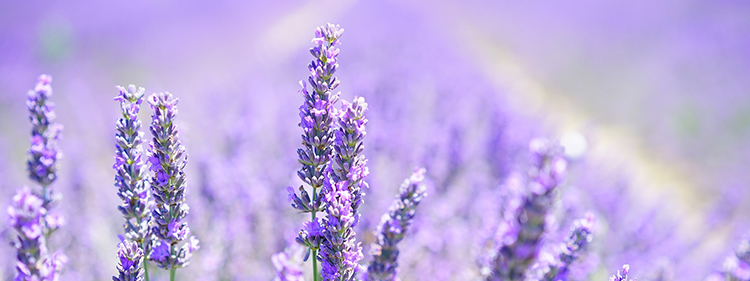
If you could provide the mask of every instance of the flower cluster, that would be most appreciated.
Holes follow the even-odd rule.
[[[44,217],[47,211],[43,206],[43,200],[34,194],[27,188],[23,188],[13,197],[12,204],[8,209],[8,213],[10,217],[10,226],[18,232],[17,240],[12,243],[17,252],[16,256],[18,261],[16,265],[17,274],[15,280],[35,280],[54,281],[59,279],[59,276],[64,266],[67,262],[67,258],[64,254],[58,253],[50,255],[44,235],[45,224]]]
[[[54,109],[54,103],[49,100],[53,93],[51,85],[52,78],[48,75],[40,75],[34,89],[28,92],[28,97],[27,104],[30,115],[29,119],[32,124],[31,145],[29,152],[30,157],[27,163],[27,168],[31,179],[39,183],[46,191],[46,187],[56,180],[57,176],[57,160],[63,156],[56,142],[61,138],[62,125],[55,123],[56,115]],[[45,207],[48,208],[53,199],[51,195],[44,193],[42,197],[45,202]]]
[[[126,240],[119,244],[117,256],[118,256],[119,263],[117,267],[119,274],[118,276],[113,276],[113,281],[144,281],[144,269],[140,266],[144,261],[144,252],[136,242]]]
[[[562,157],[563,149],[558,143],[543,139],[533,139],[528,146],[531,154],[531,166],[529,170],[528,194],[521,199],[520,204],[509,204],[511,209],[506,211],[506,215],[499,228],[500,236],[499,249],[493,253],[491,271],[485,279],[490,280],[520,280],[524,278],[527,270],[536,260],[542,245],[542,237],[547,229],[546,217],[554,202],[553,193],[556,187],[560,185],[564,178],[567,166],[566,162]]]
[[[145,90],[130,84],[127,89],[117,86],[120,94],[114,98],[120,103],[122,115],[116,123],[116,133],[115,137],[116,145],[115,163],[113,167],[115,171],[115,185],[118,189],[118,195],[123,202],[118,208],[126,220],[124,226],[126,239],[134,241],[145,251],[146,249],[150,218],[150,205],[148,189],[146,185],[142,143],[144,133],[141,130],[142,124],[138,117]]]
[[[377,241],[372,245],[371,252],[373,258],[367,270],[365,280],[391,281],[396,280],[397,274],[399,252],[397,245],[404,237],[407,230],[412,223],[417,207],[421,201],[426,195],[426,188],[423,182],[426,170],[423,167],[414,171],[414,173],[401,184],[398,195],[390,207],[388,213],[383,216],[377,231]]]
[[[353,228],[359,220],[358,208],[361,204],[363,199],[362,187],[368,187],[364,179],[368,174],[367,161],[362,153],[364,149],[363,140],[366,134],[365,127],[367,120],[364,115],[367,105],[362,97],[354,99],[352,103],[343,102],[341,114],[337,117],[338,128],[335,133],[334,154],[326,179],[323,190],[327,216],[324,220],[324,243],[321,249],[321,259],[323,263],[322,275],[324,280],[355,280],[361,270],[359,262],[363,257],[360,243],[356,242],[356,234]]]
[[[191,234],[187,222],[183,222],[188,212],[189,208],[185,201],[186,177],[184,169],[187,163],[187,155],[180,141],[177,127],[174,122],[178,112],[176,106],[178,102],[169,92],[156,93],[149,96],[148,101],[153,111],[150,129],[153,137],[148,154],[148,161],[153,175],[150,179],[151,190],[155,203],[152,213],[152,225],[151,232],[154,236],[151,247],[150,259],[158,263],[160,267],[171,270],[187,265],[193,252],[199,248],[198,240]],[[188,242],[182,245],[178,245],[184,241]]]
[[[334,134],[334,122],[337,114],[334,106],[339,98],[339,94],[331,93],[339,86],[339,80],[333,75],[338,67],[337,58],[339,51],[336,47],[343,32],[340,26],[329,25],[317,28],[313,42],[317,45],[310,49],[310,53],[316,58],[307,66],[311,74],[306,84],[304,80],[300,82],[302,89],[298,92],[303,95],[305,101],[299,109],[300,121],[299,125],[303,130],[302,141],[303,147],[297,151],[302,168],[297,173],[300,179],[312,187],[312,199],[301,185],[299,189],[301,197],[296,195],[292,187],[288,188],[290,199],[294,208],[304,212],[313,212],[322,211],[320,190],[323,186],[333,150]],[[308,91],[307,86],[308,82],[313,91]]]

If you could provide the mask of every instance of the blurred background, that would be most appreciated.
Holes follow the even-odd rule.
[[[366,149],[371,175],[357,237],[368,251],[375,228],[401,183],[417,165],[428,168],[429,195],[417,212],[417,221],[403,242],[400,275],[403,280],[472,280],[478,277],[483,244],[498,222],[502,186],[509,175],[525,171],[527,140],[539,136],[562,140],[571,164],[567,183],[560,191],[551,243],[565,237],[572,220],[591,210],[598,218],[594,241],[573,279],[601,280],[628,262],[635,277],[648,280],[700,280],[718,268],[749,228],[750,139],[750,3],[730,0],[702,1],[453,1],[124,1],[0,1],[0,203],[7,204],[17,188],[32,184],[24,172],[31,131],[25,101],[39,74],[51,74],[58,119],[65,127],[60,145],[65,156],[55,188],[65,196],[57,210],[67,218],[67,225],[55,235],[51,245],[71,258],[62,280],[106,280],[116,272],[116,248],[123,221],[115,207],[120,203],[113,185],[114,125],[120,114],[114,85],[135,84],[146,88],[147,93],[169,91],[180,99],[178,125],[191,160],[188,165],[188,222],[203,245],[188,268],[178,271],[180,280],[271,280],[275,274],[269,256],[289,246],[307,216],[296,213],[286,201],[286,186],[298,186],[296,150],[300,145],[298,81],[306,79],[314,28],[331,21],[344,27],[338,73],[343,100],[364,96],[370,107]],[[0,277],[8,281],[14,276],[14,250],[6,243],[0,243]],[[9,242],[16,234],[2,223],[2,236]],[[145,126],[149,123],[150,109],[144,106],[140,114]]]

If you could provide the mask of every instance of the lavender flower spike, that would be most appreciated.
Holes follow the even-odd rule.
[[[515,215],[505,219],[499,228],[502,239],[499,249],[492,258],[491,272],[486,280],[522,280],[531,264],[536,260],[540,250],[542,236],[547,229],[546,218],[554,200],[554,190],[560,185],[564,178],[567,165],[562,156],[563,148],[558,143],[543,139],[536,139],[531,141],[529,146],[531,154],[531,167],[529,171],[529,181],[527,185],[529,194],[523,198],[517,209],[507,211]]]
[[[346,181],[352,197],[352,209],[355,215],[355,226],[359,216],[357,212],[358,208],[363,202],[364,193],[361,190],[370,186],[363,180],[369,173],[369,169],[366,167],[367,161],[363,155],[364,147],[363,141],[366,134],[365,127],[368,121],[363,114],[367,111],[367,104],[363,97],[355,97],[352,104],[342,100],[342,108],[339,118],[337,118],[338,127],[334,134],[334,153],[331,162],[331,177],[334,182],[342,182]]]
[[[13,198],[12,205],[8,207],[8,213],[10,217],[10,221],[9,225],[18,231],[18,240],[12,243],[17,252],[17,261],[16,265],[17,273],[15,280],[58,280],[63,267],[68,259],[62,254],[56,254],[49,256],[44,235],[44,217],[46,210],[43,206],[43,200],[31,192],[30,188],[22,188]]]
[[[567,280],[567,274],[569,273],[570,265],[577,259],[580,254],[592,240],[592,231],[595,220],[594,215],[589,212],[584,218],[574,221],[571,233],[562,248],[562,252],[559,254],[559,258],[551,266],[544,276],[544,280],[548,281]]]
[[[177,114],[177,107],[178,99],[173,98],[172,94],[167,92],[153,94],[147,99],[153,111],[150,129],[153,137],[148,154],[150,169],[154,174],[150,180],[152,195],[156,204],[152,211],[152,225],[151,232],[154,236],[151,247],[152,251],[149,258],[165,269],[170,270],[172,281],[176,268],[187,266],[192,253],[199,248],[198,241],[195,237],[190,235],[190,230],[187,223],[183,221],[188,213],[189,207],[185,202],[186,176],[184,171],[187,161],[187,155],[180,141],[177,127],[174,122]]]
[[[338,120],[339,127],[335,133],[334,154],[323,188],[327,216],[324,220],[325,229],[324,234],[325,239],[321,249],[320,257],[323,264],[322,274],[323,280],[355,280],[362,270],[359,262],[363,257],[360,243],[356,242],[355,232],[353,228],[357,223],[359,216],[357,209],[361,203],[364,195],[360,190],[368,184],[363,180],[369,173],[366,165],[367,161],[362,153],[364,149],[363,140],[366,134],[365,127],[367,120],[364,115],[367,105],[363,98],[359,97],[351,103],[344,102]]]
[[[426,188],[423,183],[425,172],[425,168],[421,168],[414,171],[412,175],[403,182],[400,188],[399,193],[389,209],[388,213],[383,216],[377,231],[377,241],[372,245],[371,252],[373,256],[373,260],[370,264],[366,273],[365,280],[391,281],[396,280],[397,276],[398,258],[399,252],[397,245],[403,238],[414,217],[417,206],[426,195]]]
[[[614,275],[610,276],[609,281],[633,281],[636,279],[628,279],[629,264],[624,264],[621,270],[617,271]]]
[[[140,266],[144,261],[144,252],[136,242],[125,240],[118,245],[118,255],[119,263],[117,267],[120,276],[113,276],[113,281],[144,281],[144,269]]]
[[[141,120],[137,119],[144,94],[144,88],[137,88],[133,85],[129,85],[127,89],[117,85],[120,94],[114,100],[119,101],[122,113],[122,117],[118,119],[116,126],[116,146],[115,163],[113,167],[115,171],[115,185],[118,189],[118,195],[123,203],[117,208],[125,218],[125,238],[136,242],[140,248],[147,252],[147,239],[149,231],[149,222],[151,217],[148,190],[145,180],[145,173],[143,157],[142,139],[144,134],[141,130]]]
[[[46,187],[57,179],[57,160],[63,156],[56,142],[61,138],[62,125],[55,123],[56,115],[54,111],[54,103],[49,100],[53,92],[51,86],[52,77],[48,75],[40,75],[37,83],[34,89],[29,91],[27,103],[30,115],[30,121],[32,125],[31,142],[31,147],[29,150],[29,159],[27,163],[27,168],[31,179],[39,183],[42,187],[42,191],[40,195],[44,202],[44,207],[48,210],[56,201],[60,200],[58,196],[54,196]]]
[[[307,84],[304,80],[300,82],[302,88],[299,92],[306,100],[299,109],[300,122],[299,126],[303,129],[302,140],[303,147],[297,151],[302,168],[297,173],[300,179],[312,187],[312,197],[300,186],[300,197],[296,195],[292,187],[288,188],[290,199],[294,208],[304,212],[313,212],[322,211],[321,200],[318,192],[323,185],[324,175],[327,170],[330,160],[334,138],[334,123],[335,111],[334,104],[338,101],[339,95],[331,92],[339,86],[339,80],[333,76],[338,67],[337,58],[339,51],[335,46],[343,32],[339,26],[329,25],[317,28],[313,41],[317,45],[309,50],[315,58],[308,66],[311,76],[307,77],[312,91],[308,91]]]
[[[311,41],[316,45],[309,50],[315,59],[308,64],[310,74],[306,84],[304,80],[300,82],[302,89],[298,92],[303,95],[305,101],[299,108],[300,121],[299,126],[303,129],[302,140],[303,148],[297,150],[300,163],[302,167],[297,173],[298,177],[304,182],[311,186],[312,198],[303,186],[299,187],[300,195],[296,193],[292,187],[287,188],[292,207],[303,212],[311,212],[311,222],[306,226],[321,225],[316,217],[316,213],[324,210],[322,194],[324,182],[328,180],[328,175],[334,139],[334,122],[337,114],[334,106],[340,95],[332,92],[339,86],[339,81],[334,75],[338,67],[337,58],[339,51],[336,47],[343,32],[339,25],[327,24],[316,29],[315,38]],[[306,257],[312,252],[313,257],[313,280],[317,281],[319,277],[317,270],[318,250],[319,243],[322,239],[322,233],[303,229],[296,240],[309,248]],[[311,91],[308,91],[307,83],[311,85]]]

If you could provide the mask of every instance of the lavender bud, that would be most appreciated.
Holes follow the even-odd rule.
[[[117,267],[120,276],[113,276],[113,281],[140,281],[144,280],[144,270],[142,266],[144,259],[144,254],[138,243],[131,241],[125,240],[118,245],[118,255],[119,263]]]
[[[144,94],[144,88],[137,88],[133,85],[129,85],[127,89],[117,85],[119,93],[114,99],[120,103],[122,117],[117,120],[115,133],[116,146],[115,163],[112,167],[115,171],[115,185],[118,189],[118,195],[123,203],[117,208],[125,218],[125,236],[128,240],[135,241],[142,249],[146,249],[149,227],[151,203],[149,199],[148,189],[146,185],[142,143],[143,136],[141,120],[137,119]]]
[[[170,270],[176,268],[187,266],[192,253],[199,248],[197,239],[191,236],[187,222],[183,221],[188,213],[189,208],[185,201],[186,178],[184,170],[187,163],[187,155],[180,141],[177,127],[174,122],[178,111],[176,106],[178,102],[170,93],[154,93],[147,99],[153,111],[150,129],[153,137],[148,154],[149,169],[155,174],[150,179],[151,190],[155,203],[152,213],[153,225],[150,232],[155,236],[151,246],[153,250],[149,258],[159,264],[162,268]],[[188,244],[181,246],[179,244],[189,239]]]
[[[426,188],[423,183],[425,172],[425,168],[420,168],[415,170],[411,176],[404,181],[400,187],[399,192],[389,209],[388,213],[383,216],[377,231],[377,241],[372,245],[371,252],[373,259],[368,268],[365,280],[397,280],[397,272],[399,251],[397,245],[403,238],[408,228],[411,224],[417,207],[421,201],[426,195]]]

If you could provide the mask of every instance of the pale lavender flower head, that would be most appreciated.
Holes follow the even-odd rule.
[[[167,269],[187,266],[193,251],[197,250],[197,239],[190,236],[190,231],[187,222],[183,221],[188,213],[189,208],[185,201],[186,178],[185,169],[187,162],[187,155],[180,141],[178,129],[175,123],[178,99],[174,98],[169,92],[153,94],[147,99],[153,111],[150,129],[153,137],[148,154],[149,169],[155,174],[150,180],[151,190],[155,203],[152,213],[153,224],[151,231],[154,237],[150,259],[158,263],[160,267]],[[187,242],[180,247],[181,242]]]
[[[399,250],[397,245],[404,237],[408,228],[411,224],[415,214],[417,206],[426,195],[426,188],[423,182],[426,170],[423,168],[415,170],[411,176],[404,181],[400,187],[399,192],[389,209],[388,213],[383,216],[377,231],[377,239],[371,248],[371,253],[373,258],[367,270],[365,280],[379,280],[388,281],[397,280],[397,274]]]
[[[540,280],[551,281],[564,280],[568,280],[568,275],[570,271],[572,263],[577,260],[580,254],[582,253],[593,238],[592,232],[595,220],[594,214],[587,213],[584,218],[574,221],[571,227],[571,233],[565,242],[561,245],[559,254],[555,257],[554,253],[545,252],[539,254],[539,262],[534,266],[533,275]]]
[[[364,149],[364,145],[363,141],[366,134],[365,127],[368,121],[365,116],[367,109],[367,104],[363,97],[355,97],[351,103],[342,100],[342,107],[340,113],[337,117],[338,126],[335,131],[334,136],[334,152],[331,161],[331,177],[334,182],[347,182],[348,188],[351,194],[352,208],[357,222],[359,215],[357,211],[359,207],[363,202],[364,194],[361,189],[368,188],[368,184],[363,180],[369,175],[369,170],[367,166],[367,160],[363,154]]]
[[[276,274],[274,281],[304,281],[303,266],[303,259],[305,259],[307,249],[298,245],[292,245],[283,251],[273,255],[271,258]]]
[[[12,204],[8,207],[8,212],[10,219],[9,225],[15,229],[19,234],[16,241],[12,243],[17,253],[17,261],[16,265],[17,273],[15,280],[58,280],[60,273],[67,262],[67,257],[61,253],[57,253],[49,256],[44,233],[46,228],[44,218],[47,211],[43,206],[43,200],[33,193],[27,188],[23,188],[13,197]]]
[[[628,279],[629,266],[630,265],[627,264],[623,265],[621,270],[617,271],[614,275],[610,276],[609,280],[612,281],[632,281],[636,279],[632,278],[634,279]]]
[[[28,97],[27,104],[30,114],[29,119],[32,125],[31,140],[30,138],[31,146],[29,150],[29,159],[27,163],[27,167],[30,178],[45,187],[55,181],[57,177],[57,160],[62,157],[62,153],[59,148],[57,142],[61,137],[62,125],[55,123],[56,115],[54,109],[54,103],[49,100],[52,95],[51,83],[52,79],[50,75],[40,75],[34,89],[28,92]],[[49,208],[52,200],[51,194],[45,194],[41,197],[45,202],[45,207]]]
[[[115,163],[113,167],[115,171],[115,185],[118,189],[118,195],[123,202],[117,207],[126,220],[124,225],[126,238],[137,242],[143,248],[149,232],[148,226],[151,217],[149,196],[145,178],[147,173],[144,165],[142,141],[144,134],[141,130],[142,123],[138,116],[145,89],[130,84],[127,89],[117,85],[119,93],[114,99],[120,103],[122,117],[117,120],[115,137],[116,143]]]
[[[144,280],[144,270],[142,265],[144,260],[144,253],[137,242],[125,240],[118,245],[118,253],[117,253],[119,264],[117,265],[118,275],[112,277],[113,281],[140,281]]]
[[[324,236],[325,238],[321,246],[320,259],[322,262],[322,274],[323,280],[355,280],[362,270],[359,262],[363,257],[361,244],[356,241],[355,233],[353,226],[356,221],[355,213],[352,207],[352,195],[348,188],[347,182],[337,182],[327,178],[325,186],[324,199],[326,206],[327,217],[323,220],[325,225]]]

